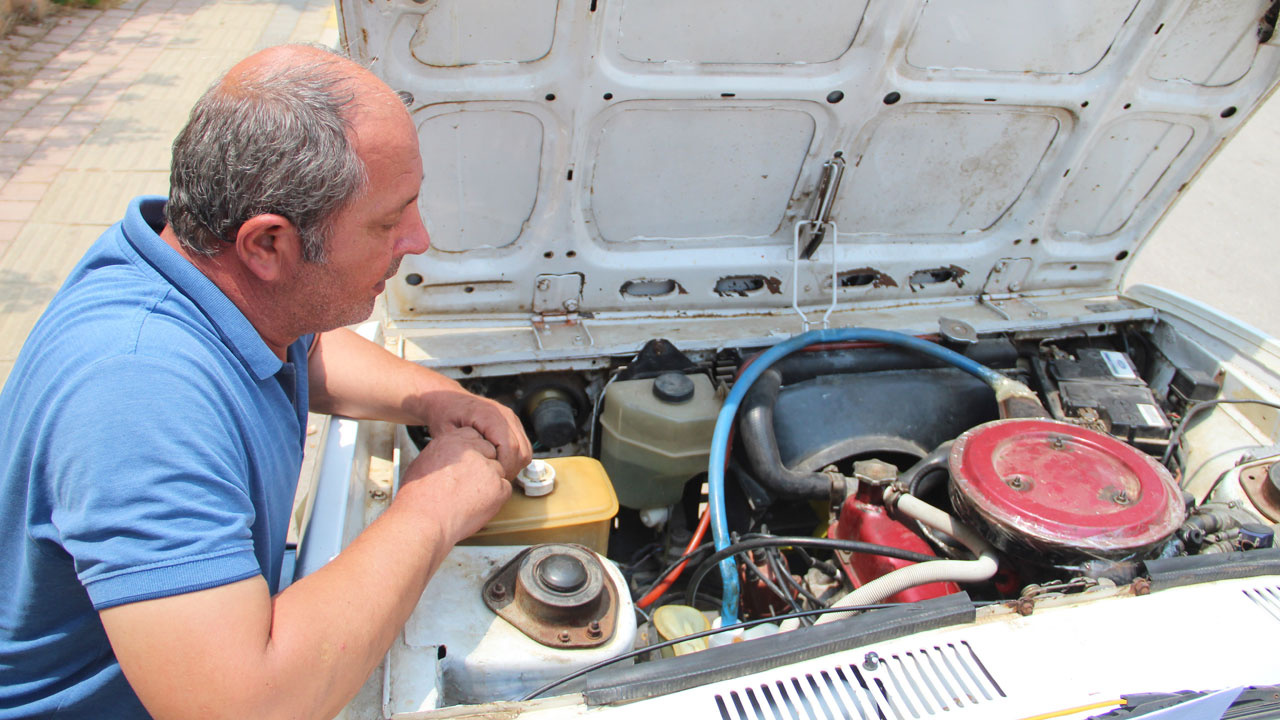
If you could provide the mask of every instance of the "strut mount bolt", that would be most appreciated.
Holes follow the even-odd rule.
[[[567,631],[561,631],[558,636],[558,640],[562,643],[569,643],[571,639],[570,633]]]
[[[597,638],[602,635],[602,631],[599,622],[593,621],[587,626],[587,633],[590,637]]]

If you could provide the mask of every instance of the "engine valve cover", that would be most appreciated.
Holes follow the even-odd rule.
[[[1010,419],[985,423],[963,434],[954,442],[949,460],[952,479],[951,494],[958,513],[987,536],[1000,550],[1040,563],[1066,564],[1086,558],[1123,559],[1138,557],[1172,535],[1184,520],[1185,511],[1180,492],[1168,471],[1153,458],[1108,435],[1066,423],[1042,419]]]

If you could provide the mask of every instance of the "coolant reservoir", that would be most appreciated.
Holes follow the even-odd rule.
[[[618,509],[619,502],[613,487],[600,462],[588,457],[561,457],[544,460],[555,471],[554,488],[549,494],[529,498],[517,488],[503,507],[480,531],[461,543],[465,545],[531,545],[545,543],[571,543],[583,545],[602,555],[606,554],[610,524]]]
[[[614,382],[606,389],[600,421],[602,430],[600,459],[613,483],[620,505],[636,509],[667,507],[679,501],[686,480],[706,470],[712,437],[721,402],[709,378],[700,374],[687,375],[673,372],[655,378]]]

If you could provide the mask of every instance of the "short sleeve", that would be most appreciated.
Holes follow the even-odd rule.
[[[234,396],[219,388],[214,377],[163,359],[130,355],[101,361],[71,377],[46,416],[40,459],[54,528],[96,610],[121,604],[191,592],[245,579],[261,572],[254,550],[251,529],[255,513],[247,485],[247,460],[230,406]]]

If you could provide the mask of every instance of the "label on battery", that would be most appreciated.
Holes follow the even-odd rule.
[[[1132,366],[1124,354],[1113,351],[1102,351],[1101,355],[1111,374],[1115,377],[1123,379],[1139,379]]]
[[[1148,426],[1157,427],[1166,427],[1167,423],[1159,410],[1156,406],[1149,404],[1137,404],[1137,409]]]

